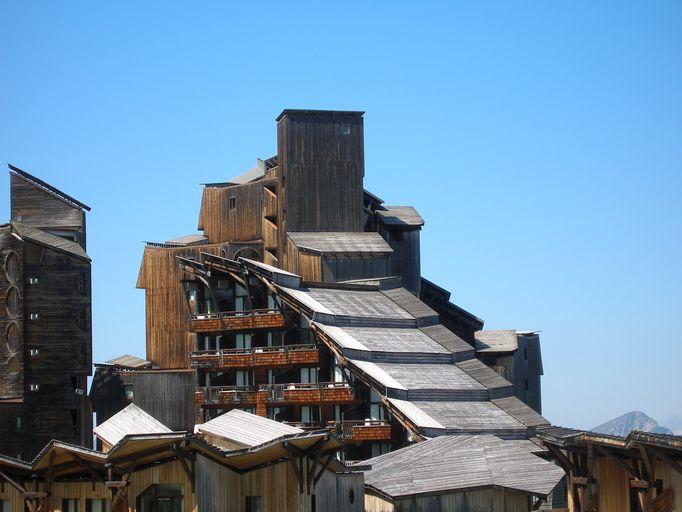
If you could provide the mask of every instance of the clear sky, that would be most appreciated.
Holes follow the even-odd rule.
[[[94,359],[100,361],[126,352],[144,357],[144,292],[134,287],[145,240],[159,241],[196,231],[202,182],[222,181],[277,153],[275,118],[283,108],[365,109],[366,187],[391,204],[413,204],[427,221],[422,234],[422,274],[452,291],[455,302],[485,320],[487,328],[541,329],[544,361],[543,401],[545,417],[560,425],[590,427],[636,408],[663,422],[682,411],[682,4],[681,0],[522,2],[239,2],[31,2],[0,1],[0,161],[15,163],[90,205],[87,249],[93,260]],[[0,202],[9,216],[7,172],[0,175]]]

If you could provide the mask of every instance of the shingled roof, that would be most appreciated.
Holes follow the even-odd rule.
[[[168,428],[149,414],[134,404],[130,404],[125,408],[114,415],[104,422],[93,429],[94,434],[100,439],[113,447],[126,436],[137,434],[155,434],[168,433],[173,432]]]
[[[13,231],[23,239],[54,250],[89,261],[90,259],[84,249],[77,243],[52,234],[40,229],[18,222],[11,222]]]
[[[393,251],[386,241],[382,238],[380,234],[375,232],[290,232],[288,235],[289,239],[300,249],[321,254],[338,253],[392,253]]]

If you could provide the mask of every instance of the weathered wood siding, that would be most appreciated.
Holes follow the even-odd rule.
[[[195,349],[195,335],[188,331],[188,309],[182,282],[183,274],[175,257],[179,255],[199,260],[201,252],[229,256],[227,243],[175,248],[146,246],[144,252],[136,287],[146,289],[145,305],[146,317],[146,356],[157,368],[189,368],[189,352]]]
[[[625,470],[620,467],[613,461],[604,457],[599,457],[596,471],[599,488],[599,512],[628,512],[630,508],[629,496],[630,490],[629,481],[629,477]]]
[[[382,497],[374,494],[370,492],[365,492],[365,508],[366,512],[394,512],[395,509],[393,503]]]
[[[524,494],[494,489],[472,491],[432,496],[423,496],[400,499],[395,500],[394,512],[444,512],[455,511],[478,512],[526,512],[530,510],[529,497]],[[368,508],[367,512],[376,512]]]
[[[68,204],[53,195],[26,181],[18,175],[10,174],[11,190],[11,215],[12,221],[21,222],[35,227],[56,229],[63,228],[84,228],[84,215],[83,211]]]
[[[278,149],[279,199],[278,210],[280,247],[285,248],[287,231],[362,231],[365,219],[363,205],[364,153],[362,116],[345,114],[286,114],[278,120]]]
[[[132,402],[173,431],[192,430],[195,424],[194,407],[195,376],[193,371],[186,370],[170,371],[166,370],[154,371],[110,371],[98,369],[93,384],[93,399],[99,425],[131,403],[125,396],[125,386],[132,386],[133,396]],[[167,404],[174,404],[170,408]]]
[[[23,377],[24,361],[23,324],[23,304],[24,300],[23,279],[23,256],[22,243],[10,233],[9,228],[1,228],[0,234],[0,366],[0,399],[22,399],[24,394],[24,381]]]
[[[260,239],[262,231],[261,225],[263,185],[260,181],[241,185],[225,187],[214,187],[208,186],[204,188],[201,207],[199,225],[211,243],[218,243],[232,241],[246,241]],[[230,209],[230,198],[234,198],[233,204],[234,208]]]
[[[392,260],[393,262],[392,275],[400,276],[402,279],[402,284],[405,288],[418,295],[420,291],[421,283],[420,254],[420,229],[416,228],[399,230],[395,227],[391,230],[386,225],[380,225],[380,233],[394,251]],[[400,236],[395,236],[398,231],[400,232]]]
[[[317,511],[352,512],[363,512],[365,509],[364,484],[364,475],[360,473],[354,473],[336,474],[331,471],[325,471],[318,483],[316,487]]]

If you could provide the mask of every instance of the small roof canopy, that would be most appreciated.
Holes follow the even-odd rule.
[[[196,233],[198,234],[192,234],[181,236],[167,241],[164,243],[170,245],[185,246],[190,246],[203,244],[207,242],[208,238],[206,236]]]
[[[223,439],[244,447],[251,447],[259,445],[287,436],[296,435],[305,432],[298,428],[252,414],[238,409],[234,409],[207,422],[195,426],[195,433],[202,434],[209,434]]]
[[[382,238],[380,234],[375,232],[291,232],[287,235],[294,245],[301,249],[320,254],[335,253],[392,253],[393,251],[386,241]]]
[[[127,354],[125,354],[106,361],[105,364],[119,367],[128,368],[146,368],[152,366],[152,362]]]
[[[376,212],[381,222],[387,225],[413,226],[415,227],[424,225],[424,220],[413,206],[384,206],[382,210],[378,208]]]
[[[131,404],[104,422],[93,429],[94,434],[103,441],[112,446],[116,445],[120,441],[127,435],[141,434],[152,434],[171,433],[171,430],[146,412],[134,404]]]
[[[72,241],[65,239],[29,225],[17,222],[11,222],[12,229],[20,238],[57,251],[89,261],[90,259],[84,249],[78,244]]]
[[[560,467],[537,456],[538,446],[529,441],[506,441],[491,435],[452,435],[436,437],[366,461],[372,467],[365,475],[366,486],[392,498],[402,498],[415,495],[441,494],[474,488],[497,487],[542,497],[546,497],[564,476],[564,472]]]
[[[500,353],[507,352],[513,352],[518,349],[517,332],[514,330],[480,330],[475,332],[476,350],[478,352]]]

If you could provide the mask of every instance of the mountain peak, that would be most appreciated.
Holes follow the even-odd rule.
[[[658,424],[658,422],[643,412],[639,411],[631,411],[591,429],[592,431],[603,434],[621,436],[625,437],[633,430],[663,434],[674,434],[671,430]]]

